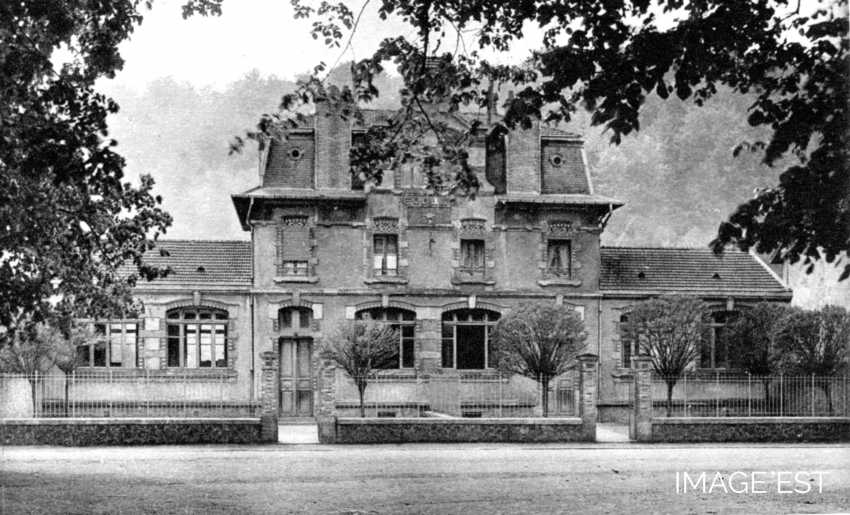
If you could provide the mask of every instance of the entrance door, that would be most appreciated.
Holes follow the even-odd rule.
[[[308,417],[313,415],[312,360],[312,338],[280,338],[280,402],[279,411],[281,417]]]

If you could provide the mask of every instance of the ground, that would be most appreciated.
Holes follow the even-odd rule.
[[[522,513],[580,512],[584,513],[659,512],[679,513],[770,512],[817,513],[847,511],[850,507],[850,447],[839,445],[709,445],[566,444],[562,445],[459,444],[445,445],[412,444],[406,445],[352,446],[295,445],[90,448],[7,447],[0,449],[0,512],[5,513],[266,513],[306,512],[333,513]],[[777,493],[774,479],[761,488],[770,492],[765,494],[677,493],[676,474],[720,471],[726,475],[736,471],[816,471],[823,474],[822,494],[815,485],[810,493]]]

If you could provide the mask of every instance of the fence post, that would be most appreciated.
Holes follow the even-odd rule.
[[[499,417],[503,417],[503,405],[504,401],[503,396],[503,379],[502,374],[500,371],[498,375],[499,391]]]
[[[279,393],[278,374],[278,356],[276,352],[270,351],[262,353],[261,357],[262,361],[261,381],[261,440],[267,442],[277,442],[278,438],[278,397]]]
[[[751,379],[751,375],[748,371],[747,377],[748,381],[748,416],[752,416],[752,396]]]
[[[586,353],[578,356],[580,380],[580,397],[581,401],[580,410],[580,416],[582,420],[582,430],[585,441],[595,441],[596,435],[597,411],[597,372],[598,356],[590,353]],[[544,392],[548,397],[548,391]]]
[[[784,410],[784,374],[780,373],[780,377],[779,400],[779,416],[782,417]]]
[[[715,376],[715,401],[716,411],[715,416],[719,418],[720,412],[720,391],[719,386],[720,382],[719,381],[719,371],[716,371]]]
[[[687,371],[683,371],[683,381],[684,401],[683,412],[685,417],[689,416],[688,392]]]
[[[652,378],[651,357],[640,355],[630,357],[634,376],[633,393],[633,412],[631,416],[630,433],[630,438],[637,441],[652,441],[652,427],[653,405],[652,391],[653,385]]]

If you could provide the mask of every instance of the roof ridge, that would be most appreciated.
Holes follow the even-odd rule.
[[[680,247],[672,246],[669,247],[665,246],[629,246],[607,245],[601,245],[600,248],[605,249],[615,249],[638,250],[695,250],[708,251],[713,253],[712,249],[705,247],[690,247],[678,246]],[[737,252],[747,254],[749,254],[739,249],[725,249],[724,252]]]
[[[174,239],[168,238],[166,239],[160,239],[156,240],[156,243],[176,243],[180,242],[199,243],[251,243],[251,240],[233,239],[199,239],[177,238]]]

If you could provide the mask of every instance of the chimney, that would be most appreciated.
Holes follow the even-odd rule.
[[[316,147],[316,187],[320,189],[326,188],[351,190],[351,180],[349,155],[351,147],[351,127],[352,121],[350,112],[343,118],[342,113],[343,105],[332,100],[320,99],[315,102],[315,130],[314,134]]]

